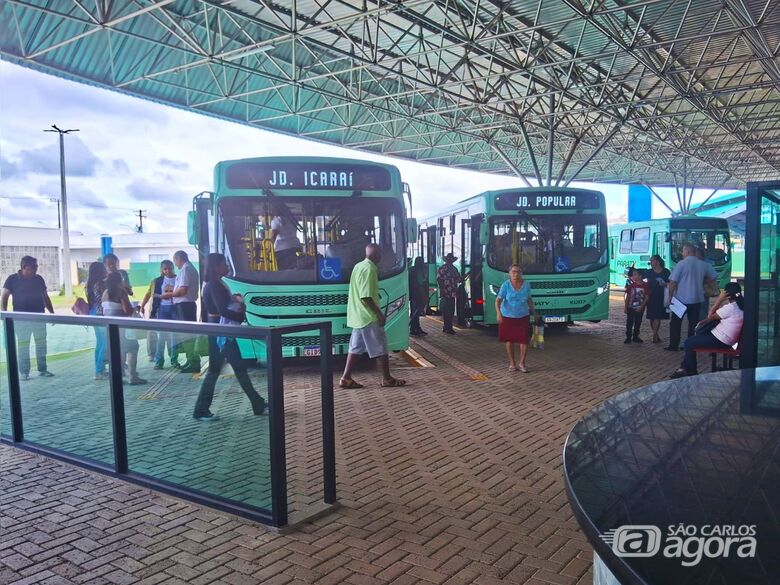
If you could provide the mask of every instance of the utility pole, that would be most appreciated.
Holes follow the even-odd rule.
[[[49,198],[50,202],[56,202],[57,204],[57,213],[58,225],[58,229],[61,230],[61,225],[60,204],[60,200],[55,198]]]
[[[45,129],[44,132],[57,132],[59,136],[60,160],[61,190],[61,196],[60,200],[62,205],[60,232],[61,230],[63,275],[64,283],[64,290],[66,298],[72,296],[72,281],[70,267],[70,258],[69,235],[66,188],[65,173],[64,140],[64,135],[73,132],[78,132],[80,129],[75,129],[61,130],[54,123],[51,129]]]
[[[140,209],[139,209],[137,214],[139,219],[139,224],[137,228],[137,232],[139,233],[143,233],[143,219],[147,217],[146,214],[146,210]]]

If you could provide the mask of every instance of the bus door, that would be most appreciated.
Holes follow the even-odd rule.
[[[653,247],[652,255],[657,255],[664,259],[664,261],[667,265],[669,263],[669,259],[665,253],[665,244],[667,240],[668,232],[657,232],[654,234]]]
[[[471,274],[469,278],[469,286],[471,290],[471,318],[477,321],[484,321],[485,309],[485,298],[483,294],[482,283],[482,244],[479,240],[479,229],[485,216],[479,212],[477,215],[472,215],[470,219],[463,220],[469,225],[464,225],[463,233],[466,234],[466,227],[470,228],[469,230],[470,244],[468,253]]]
[[[425,238],[427,242],[427,255],[426,253],[428,275],[429,297],[428,304],[430,308],[438,308],[437,279],[436,281],[437,267],[437,260],[438,256],[437,251],[438,234],[436,225],[432,225],[427,228],[427,235]]]
[[[461,260],[461,274],[464,284],[463,288],[464,294],[459,306],[461,310],[458,314],[459,320],[467,325],[467,320],[482,321],[484,313],[483,280],[482,275],[482,250],[479,235],[483,215],[479,214],[467,219],[461,219],[461,249],[463,256]]]

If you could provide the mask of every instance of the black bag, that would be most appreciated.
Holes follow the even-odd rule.
[[[714,320],[706,323],[701,324],[696,326],[695,333],[697,335],[705,334],[711,332],[718,324],[718,320]]]

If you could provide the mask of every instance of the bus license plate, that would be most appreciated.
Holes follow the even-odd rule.
[[[320,356],[320,346],[304,346],[303,351],[303,355],[307,357],[315,357]]]
[[[544,322],[547,323],[565,323],[567,319],[566,318],[565,316],[545,316],[544,318]]]

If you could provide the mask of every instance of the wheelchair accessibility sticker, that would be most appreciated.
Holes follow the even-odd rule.
[[[321,281],[333,281],[341,279],[341,258],[318,258],[318,270]]]

